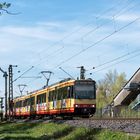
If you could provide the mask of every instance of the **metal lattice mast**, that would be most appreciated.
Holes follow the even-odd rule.
[[[9,119],[11,119],[11,115],[13,115],[13,108],[12,104],[13,98],[13,74],[12,65],[9,65],[9,69],[8,67],[9,73],[9,99],[8,97],[9,101]]]
[[[9,118],[11,121],[11,115],[12,117],[13,119],[13,114],[14,116],[13,111],[13,67],[17,67],[17,65],[9,65],[9,69],[8,67],[9,73]]]

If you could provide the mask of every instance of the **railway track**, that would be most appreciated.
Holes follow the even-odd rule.
[[[51,119],[47,119],[47,118],[45,119],[39,119],[31,120],[27,119],[23,120],[16,120],[12,122],[15,123],[26,123],[24,122],[31,123],[49,123],[51,122],[61,124],[65,124],[76,127],[82,127],[91,128],[108,129],[114,131],[120,131],[133,134],[140,134],[140,118],[102,118],[104,119],[96,118],[83,118],[85,119],[79,118],[75,118],[71,120],[66,119],[64,120],[60,118]]]

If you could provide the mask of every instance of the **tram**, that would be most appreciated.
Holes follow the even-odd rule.
[[[94,80],[90,79],[85,79],[75,80],[68,78],[70,79],[63,80],[59,82],[28,94],[21,97],[17,97],[13,99],[13,114],[15,118],[38,117],[37,116],[45,117],[43,116],[52,116],[50,117],[57,116],[73,116],[71,117],[78,116],[80,117],[85,116],[89,116],[87,117],[94,115],[94,114],[96,110],[96,83]]]

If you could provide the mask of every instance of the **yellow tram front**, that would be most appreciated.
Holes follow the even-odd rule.
[[[78,116],[89,116],[94,114],[96,110],[96,84],[94,80],[89,79],[87,80],[76,80],[74,84],[74,90],[73,88],[74,98],[74,114]]]

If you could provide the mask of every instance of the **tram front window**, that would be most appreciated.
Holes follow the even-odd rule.
[[[95,87],[92,85],[76,85],[75,88],[75,98],[78,99],[95,99]]]

